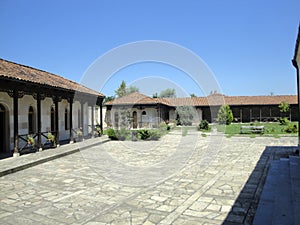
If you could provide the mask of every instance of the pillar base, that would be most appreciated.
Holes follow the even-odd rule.
[[[16,152],[14,152],[13,155],[13,157],[19,157],[20,155],[20,153]]]

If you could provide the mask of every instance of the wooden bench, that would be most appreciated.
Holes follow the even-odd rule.
[[[263,134],[264,132],[264,126],[241,126],[240,128],[240,132],[241,134],[252,133],[259,133]]]

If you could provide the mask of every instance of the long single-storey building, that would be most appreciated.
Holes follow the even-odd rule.
[[[0,59],[0,153],[10,153],[13,149],[14,155],[19,155],[19,151],[25,146],[29,135],[35,139],[35,144],[40,150],[47,139],[49,132],[54,135],[57,145],[63,141],[72,142],[74,137],[79,132],[84,136],[93,134],[96,123],[102,128],[102,103],[105,96],[100,93],[57,75],[37,69],[12,62],[6,60]]]
[[[256,121],[260,122],[269,121],[273,121],[283,116],[288,117],[291,121],[295,121],[298,119],[297,100],[297,95],[265,96],[227,96],[220,94],[212,94],[206,97],[171,98],[154,98],[138,93],[133,93],[106,103],[106,111],[105,122],[107,126],[119,128],[123,111],[129,112],[131,120],[131,128],[157,127],[160,122],[173,122],[177,119],[176,108],[180,106],[190,106],[193,110],[193,123],[198,123],[202,120],[206,120],[209,122],[215,122],[217,117],[217,113],[221,105],[228,104],[232,110],[235,122],[249,122]],[[290,103],[290,110],[286,114],[281,113],[278,106],[282,102]]]

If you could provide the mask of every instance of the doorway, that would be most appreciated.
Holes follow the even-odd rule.
[[[6,132],[7,130],[7,112],[5,108],[1,103],[0,105],[0,153],[2,153],[6,152],[7,145],[7,141],[9,137],[7,136],[10,135]]]

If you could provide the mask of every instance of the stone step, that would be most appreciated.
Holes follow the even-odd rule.
[[[287,158],[282,158],[281,160],[280,158],[279,170],[276,178],[277,182],[276,186],[272,187],[275,189],[275,197],[273,215],[272,220],[272,224],[275,225],[279,225],[283,224],[288,225],[293,225],[294,223],[294,215],[292,194],[291,187],[290,164],[290,160]]]
[[[281,161],[277,160],[271,162],[266,180],[264,186],[260,199],[258,207],[256,211],[255,217],[253,223],[253,225],[260,225],[264,224],[265,225],[272,224],[272,219],[274,211],[275,203],[275,198],[276,192],[274,187],[278,186],[277,185],[277,181],[280,168],[280,162]]]
[[[294,208],[294,224],[300,224],[300,157],[296,156],[290,156],[290,167],[291,185],[291,189],[293,202]]]

